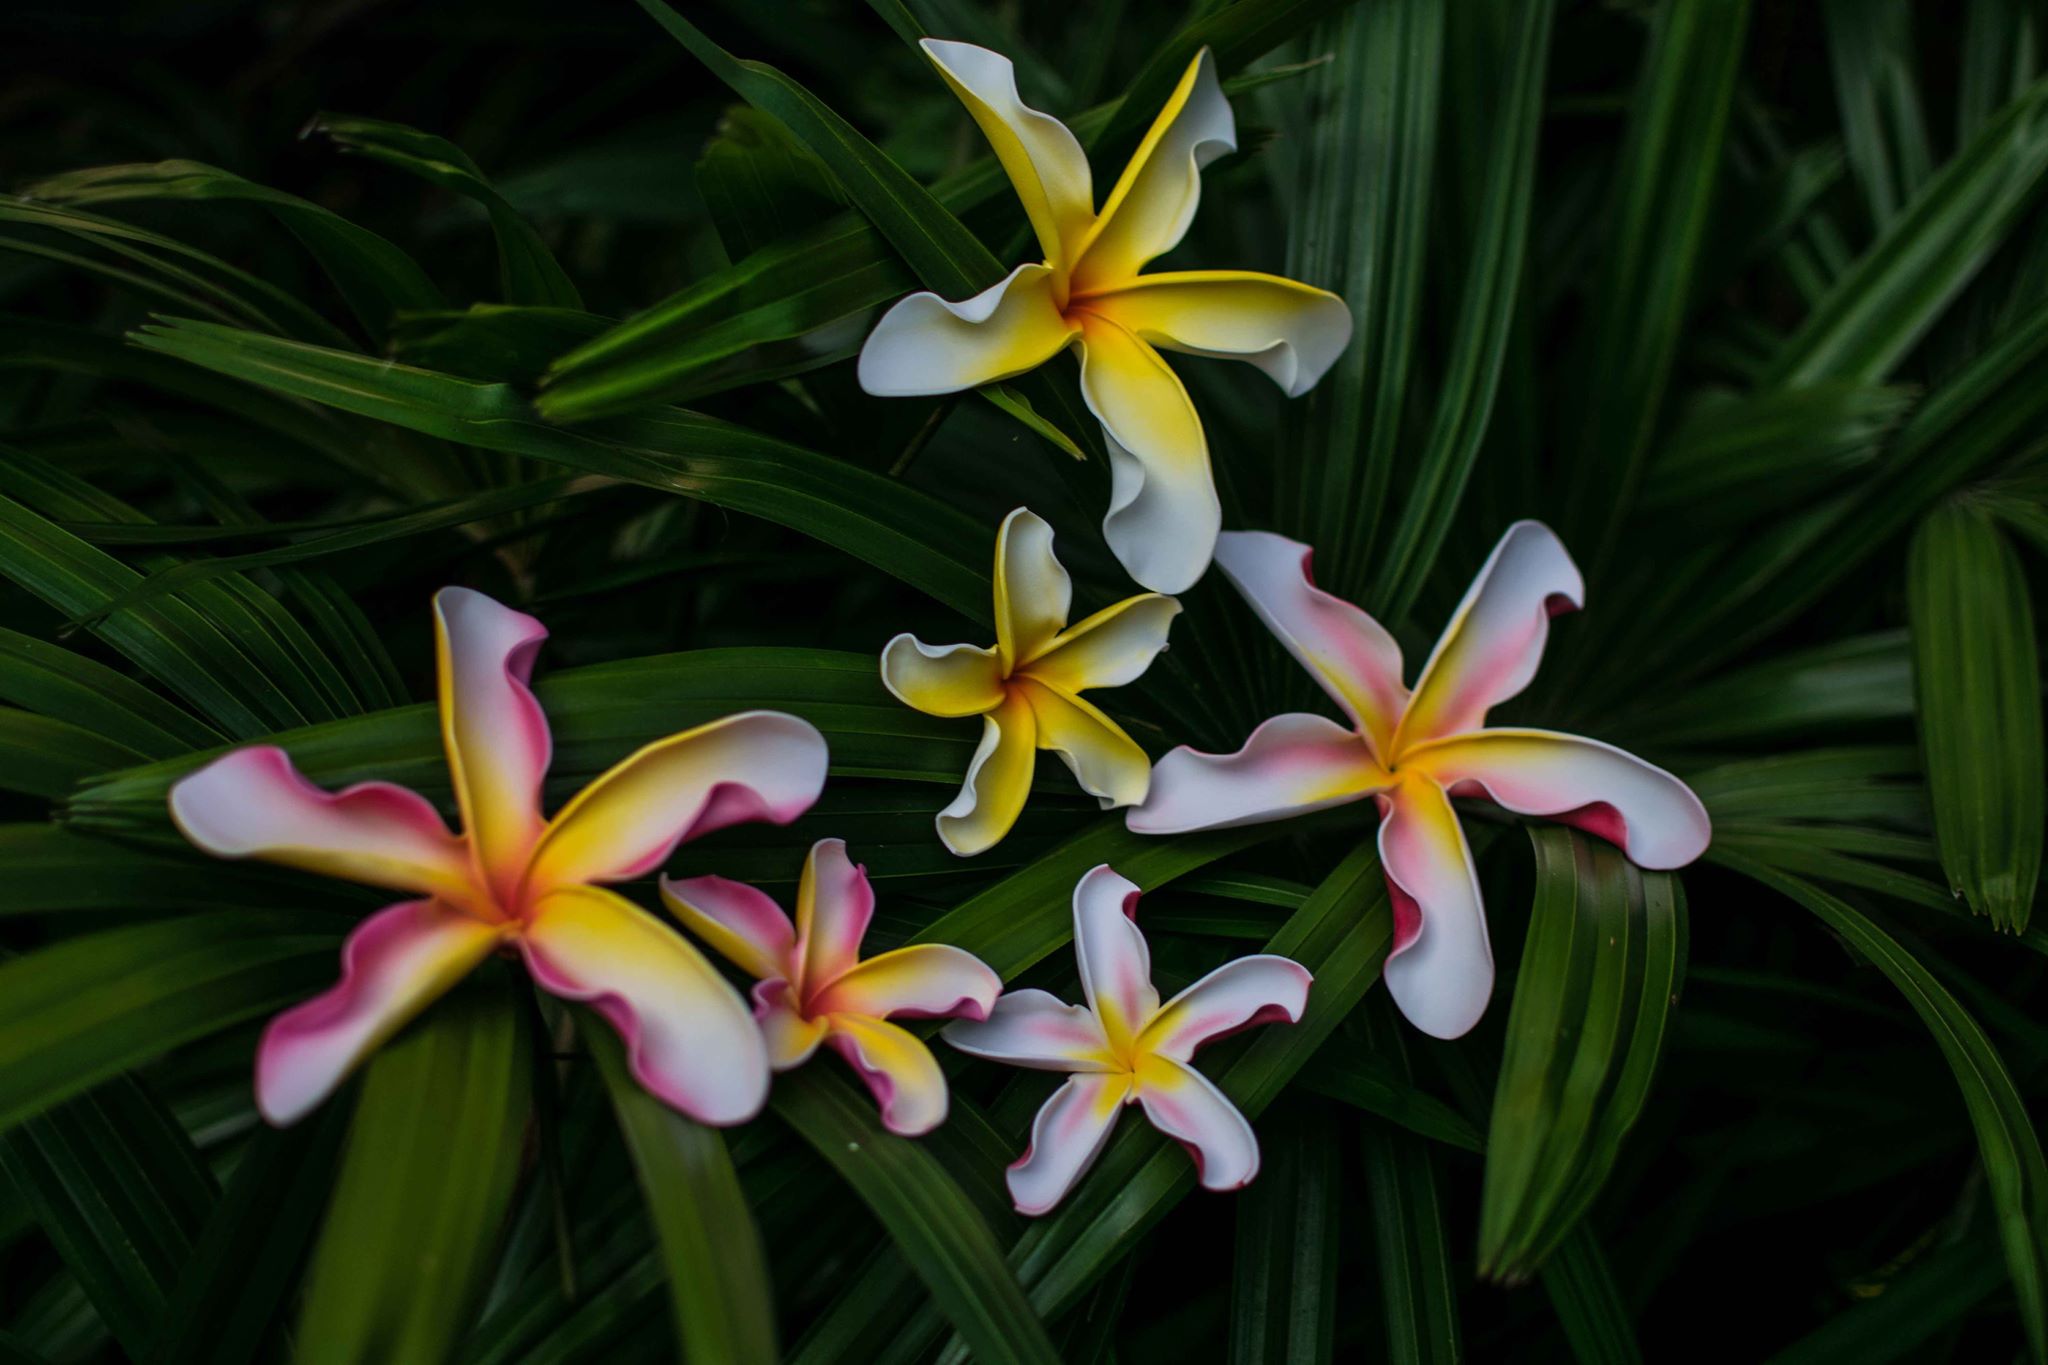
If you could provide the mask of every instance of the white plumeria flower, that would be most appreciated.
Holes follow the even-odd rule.
[[[1350,339],[1353,321],[1336,295],[1278,276],[1242,271],[1181,271],[1142,275],[1143,266],[1180,243],[1197,209],[1201,168],[1237,145],[1234,119],[1207,48],[1196,56],[1097,213],[1087,155],[1064,124],[1021,103],[1009,59],[970,44],[926,39],[921,47],[979,125],[1017,191],[1044,255],[973,298],[955,304],[927,291],[901,300],[880,320],[859,357],[858,378],[866,392],[883,397],[945,394],[994,383],[1035,368],[1070,345],[1080,353],[1083,397],[1104,430],[1112,467],[1112,500],[1102,528],[1112,551],[1139,585],[1164,593],[1184,591],[1202,575],[1211,559],[1221,519],[1203,427],[1185,389],[1156,348],[1249,361],[1267,374],[1291,397],[1304,394],[1327,370]]]
[[[996,645],[927,646],[906,632],[891,639],[881,653],[881,677],[893,695],[915,709],[940,717],[983,716],[983,735],[959,796],[936,816],[937,833],[950,851],[966,857],[983,852],[1006,836],[1027,801],[1039,748],[1058,752],[1082,787],[1106,810],[1143,801],[1150,781],[1151,763],[1142,748],[1080,692],[1124,685],[1140,677],[1166,645],[1168,629],[1182,608],[1174,598],[1145,593],[1113,604],[1069,627],[1072,581],[1053,553],[1051,527],[1026,508],[1017,508],[1005,519],[998,533],[994,572]]]
[[[1018,1211],[1036,1217],[1057,1205],[1104,1149],[1122,1107],[1138,1103],[1154,1126],[1189,1149],[1204,1188],[1229,1191],[1248,1185],[1259,1169],[1259,1149],[1249,1122],[1218,1088],[1188,1063],[1197,1047],[1256,1025],[1300,1020],[1313,978],[1300,964],[1279,955],[1244,956],[1217,969],[1162,1005],[1152,982],[1149,948],[1135,920],[1139,888],[1104,864],[1083,875],[1073,894],[1075,950],[1087,1006],[1065,1004],[1046,991],[1031,989],[1003,994],[985,1022],[953,1022],[942,1035],[962,1052],[1027,1068],[1073,1073],[1037,1113],[1028,1149],[1007,1171],[1007,1183]]]
[[[1494,973],[1478,879],[1450,798],[1482,796],[1518,814],[1553,817],[1615,842],[1644,869],[1675,869],[1701,856],[1712,835],[1708,813],[1692,791],[1669,773],[1606,743],[1548,730],[1485,728],[1487,710],[1523,691],[1537,670],[1552,615],[1583,605],[1582,577],[1554,533],[1536,521],[1510,526],[1460,604],[1411,692],[1404,684],[1401,651],[1391,635],[1366,612],[1313,586],[1309,547],[1267,532],[1234,532],[1221,536],[1216,561],[1263,621],[1351,719],[1350,728],[1313,714],[1283,714],[1260,725],[1235,755],[1207,755],[1180,747],[1157,763],[1148,799],[1126,817],[1133,832],[1166,834],[1270,821],[1372,797],[1383,815],[1377,839],[1396,917],[1395,942],[1383,973],[1392,996],[1410,1022],[1437,1038],[1457,1038],[1479,1021],[1490,995]]]

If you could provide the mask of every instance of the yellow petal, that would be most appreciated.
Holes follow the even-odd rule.
[[[1106,809],[1135,805],[1146,799],[1151,770],[1149,757],[1122,729],[1089,702],[1028,678],[1018,679],[1013,686],[1029,700],[1037,728],[1037,747],[1058,753],[1080,785]]]
[[[884,1127],[901,1136],[919,1136],[943,1123],[948,1109],[948,1093],[943,1073],[925,1043],[897,1025],[861,1015],[833,1015],[826,1041],[852,1065],[872,1092],[880,1108]]]
[[[983,717],[984,733],[959,796],[935,818],[940,839],[953,853],[968,857],[990,848],[1007,834],[1026,802],[1035,765],[1035,726],[1029,701],[1013,691],[999,708]]]
[[[1307,392],[1328,370],[1350,339],[1353,323],[1348,307],[1338,295],[1281,277],[1244,271],[1189,271],[1144,275],[1113,291],[1074,300],[1076,305],[1110,318],[1152,344],[1190,354],[1248,361],[1263,371],[1292,398]]]
[[[1049,525],[1027,508],[1013,509],[999,528],[994,569],[995,610],[998,638],[997,651],[1002,671],[1006,676],[1019,662],[1041,652],[1066,624],[1071,605],[1071,580],[1053,553],[1053,533]]]
[[[890,640],[881,653],[881,677],[889,691],[908,706],[934,716],[953,717],[982,714],[1001,703],[1003,673],[997,650],[960,644],[934,647],[924,644],[906,632]]]
[[[1182,608],[1176,599],[1158,594],[1142,594],[1111,605],[1059,634],[1039,655],[1025,662],[1020,672],[1066,692],[1075,693],[1091,688],[1123,686],[1137,679],[1166,646],[1169,627]]]
[[[980,127],[1016,190],[1048,262],[1061,271],[1071,264],[1069,254],[1094,220],[1091,172],[1085,153],[1071,132],[1059,121],[1022,103],[1009,59],[975,45],[926,38],[920,46]]]
[[[528,685],[535,654],[548,633],[538,621],[469,589],[447,588],[434,596],[441,728],[458,804],[480,871],[500,898],[509,900],[544,824],[538,803],[551,753],[551,739],[545,718]]]
[[[1236,146],[1234,117],[1219,84],[1210,52],[1205,48],[1196,55],[1111,192],[1073,268],[1073,290],[1077,293],[1112,288],[1136,275],[1145,263],[1171,249],[1184,235],[1200,200],[1200,169]]]
[[[857,363],[857,378],[863,390],[871,395],[896,397],[952,393],[999,381],[1035,368],[1065,347],[1077,330],[1055,304],[1053,271],[1043,264],[1028,264],[971,299],[954,304],[929,291],[903,298],[885,313],[865,342]]]

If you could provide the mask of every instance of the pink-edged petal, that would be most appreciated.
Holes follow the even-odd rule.
[[[1148,1056],[1141,1061],[1137,1074],[1136,1097],[1157,1130],[1183,1144],[1194,1161],[1201,1186],[1216,1192],[1241,1189],[1257,1175],[1260,1163],[1258,1144],[1250,1124],[1233,1103],[1208,1079],[1186,1064],[1160,1056]]]
[[[1675,869],[1703,855],[1711,839],[1711,822],[1705,807],[1690,788],[1672,774],[1611,745],[1578,736],[1532,729],[1487,729],[1436,741],[1409,751],[1403,764],[1429,773],[1455,795],[1480,794],[1519,814],[1551,817],[1586,830],[1621,846],[1633,862],[1648,869]]]
[[[1444,1040],[1464,1035],[1481,1018],[1491,994],[1494,970],[1477,873],[1455,812],[1446,793],[1429,777],[1417,773],[1378,798],[1384,816],[1377,839],[1395,913],[1395,940],[1382,974],[1390,994],[1405,1017],[1424,1032]]]
[[[983,733],[958,796],[934,817],[939,840],[956,856],[974,856],[992,847],[1009,833],[1028,798],[1036,762],[1036,726],[1030,702],[1019,691],[1011,690],[1001,706],[983,717]]]
[[[761,980],[794,975],[796,933],[789,917],[767,894],[751,886],[719,876],[710,875],[680,880],[662,878],[658,885],[664,903],[677,918],[696,935],[749,975]]]
[[[899,1026],[862,1015],[831,1015],[826,1042],[860,1074],[879,1104],[884,1128],[901,1136],[919,1136],[943,1123],[948,1111],[948,1091],[943,1074],[926,1044]]]
[[[596,779],[555,815],[535,850],[527,888],[536,895],[564,885],[634,878],[658,868],[678,844],[737,823],[762,821],[785,826],[807,811],[822,789],[827,769],[827,745],[815,726],[797,717],[773,711],[749,711],[730,716],[649,744]]]
[[[1003,672],[995,649],[966,645],[928,646],[906,632],[890,639],[881,654],[881,679],[893,696],[915,709],[935,716],[954,717],[981,714],[1001,704],[1003,697]]]
[[[1044,264],[1026,264],[978,295],[955,304],[931,292],[915,293],[899,301],[883,315],[864,344],[857,362],[857,380],[866,394],[887,397],[936,395],[957,392],[1004,380],[1037,367],[1065,347],[1079,328],[1064,317],[1054,300],[1054,272]]]
[[[358,784],[335,794],[320,790],[296,771],[282,748],[262,746],[233,751],[177,782],[168,793],[171,818],[185,837],[202,850],[221,858],[256,858],[394,890],[433,894],[457,901],[470,900],[473,881],[466,846],[449,831],[430,803],[409,790],[382,782]]]
[[[1227,532],[1218,537],[1216,564],[1288,652],[1301,663],[1371,741],[1375,754],[1384,760],[1410,695],[1402,680],[1403,663],[1400,648],[1390,633],[1365,611],[1316,587],[1311,574],[1312,549],[1304,544],[1268,532]]]
[[[458,804],[479,870],[499,897],[510,900],[543,825],[539,797],[551,756],[551,738],[545,717],[528,684],[534,659],[548,632],[539,621],[472,590],[451,586],[434,596],[441,728]]]
[[[1073,1072],[1104,1072],[1121,1069],[1110,1052],[1108,1040],[1096,1015],[1084,1005],[1068,1004],[1038,988],[1006,992],[997,999],[985,1021],[960,1020],[947,1025],[941,1033],[950,1045],[971,1055],[1028,1069]]]
[[[1323,717],[1297,713],[1272,718],[1257,728],[1238,752],[1228,755],[1203,754],[1183,746],[1163,756],[1154,767],[1147,798],[1127,814],[1127,827],[1137,833],[1166,834],[1251,824],[1291,817],[1359,800],[1391,784],[1393,779],[1375,762],[1359,735]]]
[[[1027,508],[1019,507],[1010,512],[999,526],[993,574],[998,660],[1005,677],[1022,662],[1043,653],[1065,627],[1071,608],[1072,580],[1053,552],[1054,534],[1048,523]]]
[[[1029,1148],[1008,1170],[1005,1178],[1017,1211],[1028,1216],[1043,1215],[1058,1204],[1098,1157],[1113,1130],[1119,1111],[1129,1095],[1132,1081],[1128,1074],[1075,1074],[1045,1102],[1034,1119]]]
[[[329,1096],[354,1067],[428,1005],[489,956],[502,939],[503,929],[430,899],[393,905],[365,919],[349,936],[343,948],[341,981],[329,991],[275,1017],[265,1030],[256,1056],[257,1107],[268,1122],[282,1127],[296,1121]]]
[[[690,942],[623,897],[598,887],[574,886],[555,890],[538,900],[519,942],[534,979],[553,995],[590,1004],[619,1032],[627,1046],[632,1073],[650,1093],[684,1114],[707,1124],[730,1125],[752,1118],[766,1101],[769,1079],[768,1059],[761,1032],[743,999]]]
[[[1551,617],[1583,606],[1584,586],[1580,573],[1554,532],[1538,521],[1520,521],[1508,528],[1473,582],[1420,675],[1396,742],[1397,749],[1481,727],[1490,708],[1519,694],[1533,678],[1541,660]]]
[[[856,1014],[874,1017],[986,1019],[1002,989],[1001,977],[972,954],[954,945],[913,944],[877,955],[855,965],[810,998],[807,1007],[814,1014]]]
[[[1263,954],[1236,959],[1207,974],[1166,1003],[1138,1039],[1141,1050],[1185,1063],[1199,1047],[1264,1023],[1297,1023],[1304,1012],[1313,976],[1300,964],[1282,956]]]
[[[829,1021],[822,1017],[808,1017],[799,1010],[788,982],[778,978],[758,982],[752,992],[756,1020],[761,1030],[771,1069],[778,1072],[792,1069],[809,1060],[829,1033]]]
[[[842,976],[858,962],[860,945],[872,918],[875,900],[863,866],[850,862],[843,839],[829,838],[816,841],[806,857],[797,897],[795,923],[802,968],[797,984],[807,1003],[821,988]]]
[[[1152,983],[1149,947],[1135,920],[1140,888],[1104,863],[1083,874],[1073,892],[1075,949],[1083,989],[1113,1048],[1121,1051],[1145,1026],[1159,1009],[1159,996]]]

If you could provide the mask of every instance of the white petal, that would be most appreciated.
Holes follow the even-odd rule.
[[[1127,827],[1137,833],[1166,834],[1239,826],[1286,818],[1356,801],[1390,784],[1394,780],[1375,763],[1360,736],[1323,717],[1300,713],[1278,716],[1260,725],[1234,755],[1209,755],[1183,747],[1168,753],[1155,764],[1147,798],[1127,814]]]
[[[1053,302],[1051,269],[1041,264],[1026,264],[975,297],[955,304],[929,292],[912,294],[888,309],[870,334],[857,361],[857,378],[863,390],[874,396],[897,397],[954,393],[1001,381],[1037,367],[1067,345],[1077,330]]]

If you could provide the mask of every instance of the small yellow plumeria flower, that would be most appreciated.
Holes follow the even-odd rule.
[[[959,796],[936,817],[939,837],[956,855],[971,856],[992,847],[1009,832],[1027,799],[1038,749],[1055,750],[1103,809],[1133,805],[1146,799],[1151,768],[1144,752],[1118,725],[1078,694],[1092,688],[1121,686],[1138,679],[1165,645],[1171,621],[1182,609],[1174,598],[1148,593],[1125,599],[1070,627],[1071,579],[1052,552],[1052,528],[1026,508],[1017,508],[1004,521],[998,535],[994,575],[997,644],[987,649],[969,645],[927,646],[908,633],[896,636],[881,651],[881,679],[898,699],[927,714],[948,717],[983,716],[984,732]]]
[[[925,39],[922,48],[985,134],[1025,208],[1044,256],[973,298],[955,304],[926,291],[901,300],[877,323],[858,360],[863,390],[878,397],[944,394],[993,383],[1035,368],[1071,345],[1080,355],[1083,398],[1104,428],[1113,484],[1103,535],[1123,566],[1141,586],[1169,594],[1190,588],[1209,566],[1221,522],[1203,426],[1183,385],[1156,348],[1251,362],[1294,398],[1311,389],[1343,350],[1353,330],[1348,308],[1338,296],[1282,277],[1243,271],[1140,272],[1182,240],[1198,206],[1201,168],[1237,145],[1234,118],[1207,48],[1197,54],[1098,212],[1087,155],[1064,124],[1021,103],[1008,59],[970,44]]]

